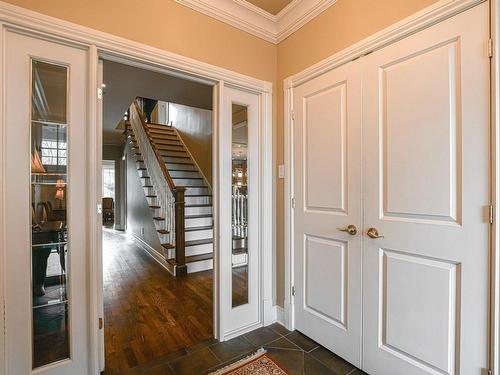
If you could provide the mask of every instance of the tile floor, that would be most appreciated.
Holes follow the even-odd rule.
[[[219,343],[215,340],[209,340],[159,359],[147,365],[134,368],[122,374],[127,375],[196,375],[207,374],[219,368],[223,367],[251,354],[261,347],[265,348],[270,356],[286,368],[291,375],[366,375],[365,373],[297,331],[290,332],[282,326],[276,323],[268,327],[261,328],[228,341]]]

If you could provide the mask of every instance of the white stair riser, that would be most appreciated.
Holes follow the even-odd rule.
[[[213,261],[211,258],[210,260],[206,260],[197,262],[189,263],[187,265],[187,272],[189,273],[202,272],[200,271],[211,270],[213,267]]]
[[[214,238],[213,237],[213,229],[205,229],[207,230],[187,231],[185,233],[185,240],[188,241],[211,238],[210,239]]]
[[[185,221],[185,227],[187,228],[203,226],[211,226],[212,224],[212,217],[204,217],[202,218],[190,218],[192,219],[186,218]]]
[[[167,162],[166,165],[169,170],[171,169],[175,169],[187,171],[196,171],[196,169],[194,165],[192,164],[183,164],[173,163]]]
[[[212,207],[210,206],[206,207],[185,207],[185,215],[200,215],[211,214],[212,212]]]
[[[194,195],[209,194],[209,192],[207,187],[189,187],[189,186],[186,188],[185,195]]]
[[[181,177],[200,177],[200,175],[197,171],[193,170],[185,171],[186,170],[180,171],[176,170],[172,171],[173,170],[169,170],[170,175],[172,178]]]
[[[177,186],[187,186],[185,187],[192,186],[206,186],[204,180],[202,179],[189,179],[177,178],[173,178],[174,184]]]
[[[202,196],[200,197],[185,197],[185,201],[186,205],[201,204],[212,204],[210,196]]]
[[[191,256],[204,254],[213,253],[213,244],[204,244],[202,245],[190,246],[186,246],[185,249],[185,256]],[[166,251],[168,259],[175,258],[175,249],[170,249]]]

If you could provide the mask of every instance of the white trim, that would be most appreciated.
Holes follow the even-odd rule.
[[[160,265],[170,273],[170,271],[167,265],[167,263],[164,256],[137,235],[134,233],[130,232],[129,234],[131,239],[148,255]]]
[[[282,325],[287,328],[288,328],[289,324],[288,323],[288,316],[287,312],[283,307],[279,306],[275,306],[276,310],[276,322]]]
[[[302,71],[287,78],[283,81],[284,97],[284,121],[285,143],[285,166],[286,170],[284,203],[285,207],[285,295],[284,308],[288,317],[287,329],[294,330],[294,315],[293,298],[290,293],[293,283],[294,262],[293,235],[293,210],[291,206],[291,200],[293,196],[294,177],[293,172],[293,122],[290,115],[293,108],[293,92],[294,88],[348,62],[388,45],[409,35],[417,32],[468,9],[485,1],[483,0],[440,0],[434,4],[388,27]]]
[[[5,340],[6,336],[5,322],[6,270],[5,260],[6,248],[5,225],[6,221],[4,186],[2,182],[0,185],[0,312],[1,316],[0,323],[0,364],[3,363],[5,365],[0,365],[0,375],[6,375],[7,361]],[[4,109],[5,103],[5,94],[6,90],[4,81],[2,81],[0,89],[0,165],[0,181],[6,181],[5,175],[6,169],[5,161],[6,159],[6,128],[5,113]],[[5,76],[4,71],[5,63],[5,29],[0,22],[0,71],[1,77]]]
[[[332,5],[338,0],[294,0],[278,13],[274,15],[244,0],[175,0],[176,2],[208,16],[216,19],[272,43],[277,44],[285,39]]]
[[[87,209],[87,223],[89,230],[88,236],[89,256],[89,291],[95,291],[89,293],[89,341],[95,344],[90,346],[90,369],[93,373],[100,372],[99,365],[99,317],[103,317],[99,299],[102,294],[98,292],[98,288],[102,288],[102,217],[97,211],[97,205],[100,201],[102,187],[101,182],[102,168],[101,164],[102,156],[102,125],[99,119],[98,102],[96,101],[99,75],[98,70],[98,52],[96,46],[90,46],[88,54],[89,63],[88,70],[88,81],[87,104],[88,126],[85,131],[87,170],[87,201],[89,205]]]
[[[500,0],[490,0],[491,36],[493,43],[493,56],[491,66],[491,146],[492,169],[491,173],[492,179],[491,201],[495,208],[495,213],[494,223],[492,229],[491,274],[491,322],[490,359],[490,368],[494,374],[500,374],[500,213],[499,211],[500,199],[500,88]]]

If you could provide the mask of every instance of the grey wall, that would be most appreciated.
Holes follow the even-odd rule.
[[[113,160],[115,163],[115,229],[121,230],[125,230],[126,218],[126,213],[125,209],[126,201],[126,189],[125,185],[126,173],[126,168],[125,163],[122,159],[123,153],[123,146],[119,145],[103,145],[103,160]]]
[[[105,84],[103,99],[103,132],[104,143],[120,144],[123,140],[123,130],[116,130],[117,125],[123,117],[125,112],[136,97],[142,97],[176,103],[206,109],[212,109],[212,87],[207,85],[187,80],[110,61],[103,61],[103,80]]]
[[[163,253],[158,237],[155,226],[152,219],[152,210],[150,209],[141,184],[134,156],[131,154],[130,145],[127,144],[125,148],[127,171],[127,232],[131,233],[140,238],[150,246],[157,250],[159,253]],[[143,228],[143,233],[140,232]]]
[[[180,104],[170,103],[168,111],[169,120],[178,131],[193,157],[210,184],[212,184],[212,110],[196,108]]]

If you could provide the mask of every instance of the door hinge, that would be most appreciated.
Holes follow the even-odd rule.
[[[488,56],[489,58],[493,58],[494,49],[493,40],[490,38],[488,41]]]
[[[493,371],[490,369],[488,369],[487,372],[488,375],[493,375]]]
[[[294,297],[295,295],[295,288],[296,287],[292,286],[291,291],[292,296]]]
[[[103,318],[101,317],[100,316],[98,324],[99,328],[99,330],[102,330],[103,328]]]
[[[491,203],[489,206],[489,223],[492,224],[494,223],[494,207]]]
[[[293,210],[295,207],[295,199],[293,196],[291,199],[291,204]]]
[[[103,91],[102,88],[98,88],[97,91],[97,96],[99,100],[102,100],[103,95]]]
[[[291,110],[291,116],[292,120],[295,120],[295,114],[294,110]]]

